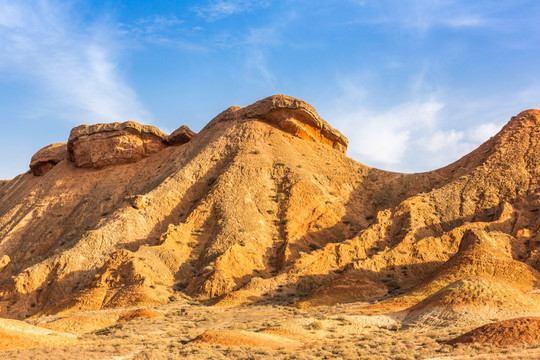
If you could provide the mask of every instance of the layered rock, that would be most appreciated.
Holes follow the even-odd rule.
[[[35,176],[43,176],[48,172],[57,164],[67,158],[67,148],[66,143],[56,143],[47,146],[41,149],[32,156],[30,164],[30,169]]]
[[[345,154],[348,144],[348,139],[337,130],[333,128],[325,121],[321,118],[313,107],[304,101],[285,95],[273,95],[257,102],[244,108],[236,106],[232,106],[217,116],[214,120],[216,122],[236,120],[262,120],[288,133],[306,140],[324,143]]]
[[[145,125],[141,125],[135,122],[129,121],[122,123],[99,124],[93,125],[83,125],[76,127],[71,131],[67,145],[69,158],[77,167],[84,168],[92,168],[97,169],[112,165],[126,164],[138,161],[143,158],[161,151],[167,146],[167,135],[155,127]]]

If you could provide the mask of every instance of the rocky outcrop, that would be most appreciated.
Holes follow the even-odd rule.
[[[324,143],[345,154],[348,144],[348,139],[337,130],[333,128],[325,121],[321,118],[313,107],[304,101],[289,96],[281,95],[273,95],[257,102],[244,108],[236,106],[232,106],[224,111],[215,118],[212,122],[218,122],[236,120],[262,120],[288,133],[306,140]]]
[[[195,132],[194,132],[185,125],[182,125],[182,126],[169,135],[167,139],[167,143],[170,145],[182,145],[190,141],[196,134]]]
[[[99,124],[93,125],[83,125],[76,127],[71,131],[67,146],[69,158],[77,167],[84,168],[93,168],[97,169],[112,165],[116,165],[130,163],[138,161],[143,158],[160,151],[167,146],[167,135],[155,127],[145,125],[141,125],[135,122],[130,121],[122,123]]]
[[[67,150],[66,143],[57,143],[46,146],[33,155],[29,166],[32,172],[36,176],[43,176],[49,171],[57,164],[67,158]]]

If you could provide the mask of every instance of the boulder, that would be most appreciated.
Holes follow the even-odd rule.
[[[114,123],[90,125],[83,125],[76,127],[71,131],[67,146],[69,159],[79,168],[92,168],[97,169],[109,166],[136,162],[152,154],[159,152],[167,146],[167,135],[162,132],[154,126],[142,125],[131,121],[121,123]]]
[[[196,134],[196,133],[189,129],[186,125],[182,125],[182,126],[169,135],[167,139],[167,143],[170,145],[181,145],[186,143],[190,141]]]
[[[0,272],[5,270],[11,262],[11,260],[9,256],[4,254],[4,255],[0,257]]]
[[[67,150],[66,143],[57,143],[46,146],[34,154],[29,165],[32,172],[35,176],[43,176],[49,171],[57,164],[67,158]]]

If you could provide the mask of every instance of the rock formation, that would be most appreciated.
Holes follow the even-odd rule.
[[[405,310],[417,315],[424,304],[444,304],[450,293],[466,297],[468,285],[479,290],[492,280],[497,294],[524,294],[540,287],[540,110],[528,110],[511,119],[501,132],[468,155],[440,170],[418,174],[399,174],[371,168],[346,157],[347,139],[321,119],[310,105],[297,99],[277,94],[244,108],[232,107],[221,113],[196,135],[183,126],[168,137],[155,128],[130,122],[76,127],[71,133],[67,147],[69,161],[57,161],[53,171],[39,178],[27,173],[0,185],[0,254],[8,257],[0,273],[1,317],[19,318],[106,308],[168,303],[170,296],[180,293],[221,306],[267,301],[308,307],[354,301],[379,301],[369,307],[370,311]],[[505,302],[496,314],[515,314]]]
[[[129,121],[124,123],[115,123],[78,126],[72,130],[67,143],[52,144],[41,149],[31,158],[30,169],[35,176],[43,176],[61,161],[68,159],[80,168],[91,168],[98,169],[108,166],[132,163],[159,152],[168,146],[176,146],[185,144],[191,140],[196,134],[185,125],[180,127],[168,136],[155,127],[142,125]]]
[[[88,125],[82,125],[75,128],[71,131],[67,145],[68,149],[69,159],[74,162],[77,167],[99,169],[107,166],[124,164],[138,161],[143,158],[161,151],[166,147],[167,136],[158,129],[152,126],[141,125],[131,121],[119,123]]]
[[[217,116],[212,122],[210,126],[215,122],[230,121],[240,121],[259,120],[264,121],[288,133],[306,140],[321,142],[331,146],[341,152],[345,153],[348,145],[348,141],[346,137],[323,120],[322,120],[313,107],[304,101],[283,95],[274,95],[259,101],[247,107],[243,108],[236,106],[232,106]]]
[[[181,127],[177,129],[167,137],[167,143],[170,145],[181,145],[187,143],[197,134],[192,131],[186,125],[182,125]]]
[[[48,172],[57,164],[67,158],[67,148],[66,143],[56,143],[45,147],[38,151],[31,159],[30,165],[30,169],[35,176],[43,176]]]

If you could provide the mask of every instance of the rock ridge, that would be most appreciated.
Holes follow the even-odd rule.
[[[348,144],[348,139],[337,130],[332,127],[325,121],[321,118],[313,107],[305,101],[284,95],[273,95],[258,101],[246,107],[232,106],[227,109],[218,115],[211,123],[213,123],[236,120],[241,121],[258,119],[271,124],[288,133],[306,140],[324,143],[345,154]]]
[[[184,124],[168,136],[156,127],[148,125],[142,125],[133,121],[102,123],[91,125],[80,125],[71,130],[67,144],[52,144],[38,151],[32,158],[30,169],[35,176],[43,176],[58,163],[66,158],[80,168],[99,169],[110,166],[132,163],[159,152],[169,146],[176,146],[188,143],[196,134]],[[347,138],[321,118],[313,107],[304,101],[285,95],[273,95],[245,107],[232,106],[217,116],[211,123],[235,120],[240,121],[260,120],[294,136],[310,141],[323,143],[345,154],[348,144]]]

